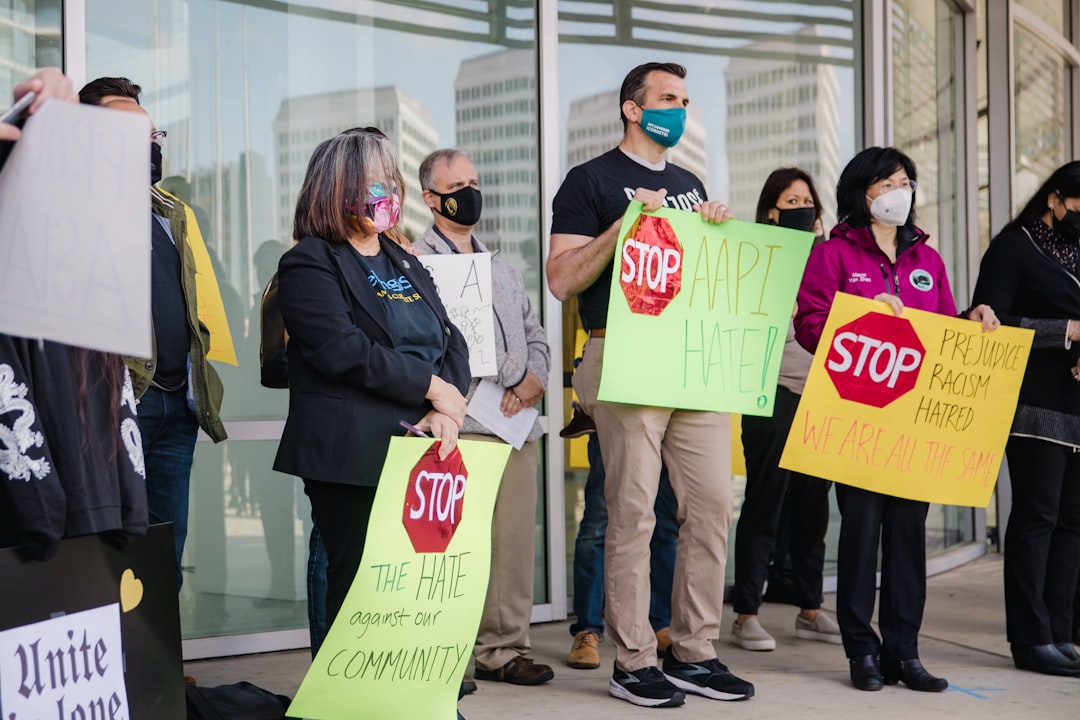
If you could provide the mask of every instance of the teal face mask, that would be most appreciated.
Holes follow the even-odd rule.
[[[642,116],[639,124],[648,136],[662,146],[670,148],[675,146],[679,141],[685,129],[686,121],[686,108],[647,109],[642,107]]]

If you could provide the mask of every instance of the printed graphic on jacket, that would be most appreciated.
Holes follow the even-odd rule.
[[[51,473],[50,463],[42,458],[33,458],[27,453],[33,448],[41,448],[45,439],[41,432],[33,429],[36,421],[35,407],[27,398],[27,384],[16,382],[13,368],[8,364],[0,362],[0,472],[10,479],[28,482],[32,479],[40,480]]]
[[[120,434],[135,472],[141,477],[145,479],[145,466],[140,432],[136,418],[136,401],[130,374],[125,366],[121,407],[127,407],[131,415],[122,419],[120,426]]]

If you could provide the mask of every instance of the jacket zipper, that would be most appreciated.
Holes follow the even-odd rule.
[[[900,290],[898,276],[896,275],[894,269],[892,276],[893,283],[891,289],[889,285],[889,273],[885,266],[885,263],[881,263],[880,266],[881,272],[886,285],[886,292],[894,294],[899,298]],[[892,267],[891,262],[889,267]]]

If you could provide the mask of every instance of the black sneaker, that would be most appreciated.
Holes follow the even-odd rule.
[[[731,673],[725,665],[715,658],[695,663],[685,663],[677,660],[673,652],[674,648],[669,648],[663,663],[663,673],[677,687],[688,692],[723,701],[735,701],[747,699],[754,696],[754,686]]]
[[[672,684],[656,666],[650,666],[631,672],[624,671],[615,666],[612,678],[609,683],[609,692],[614,697],[625,700],[633,704],[646,707],[675,707],[683,705],[685,701],[685,694]]]

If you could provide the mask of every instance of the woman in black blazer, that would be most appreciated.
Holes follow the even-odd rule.
[[[1072,643],[1073,598],[1080,572],[1080,386],[1077,379],[1080,354],[1080,162],[1071,162],[1056,170],[1021,211],[991,242],[981,264],[973,302],[993,305],[1004,323],[1034,329],[1034,339],[1006,449],[1012,489],[1012,504],[1004,544],[1004,575],[1007,633],[1016,667],[1046,674],[1080,677],[1080,657]]]
[[[375,128],[349,130],[321,144],[312,155],[298,199],[294,223],[295,246],[280,260],[278,301],[288,336],[289,412],[273,469],[301,477],[328,555],[326,618],[330,627],[359,567],[371,508],[391,436],[404,434],[402,419],[442,439],[443,458],[454,448],[467,405],[463,396],[471,381],[466,341],[451,321],[424,266],[391,238],[401,205],[399,190],[404,188],[391,142]]]

